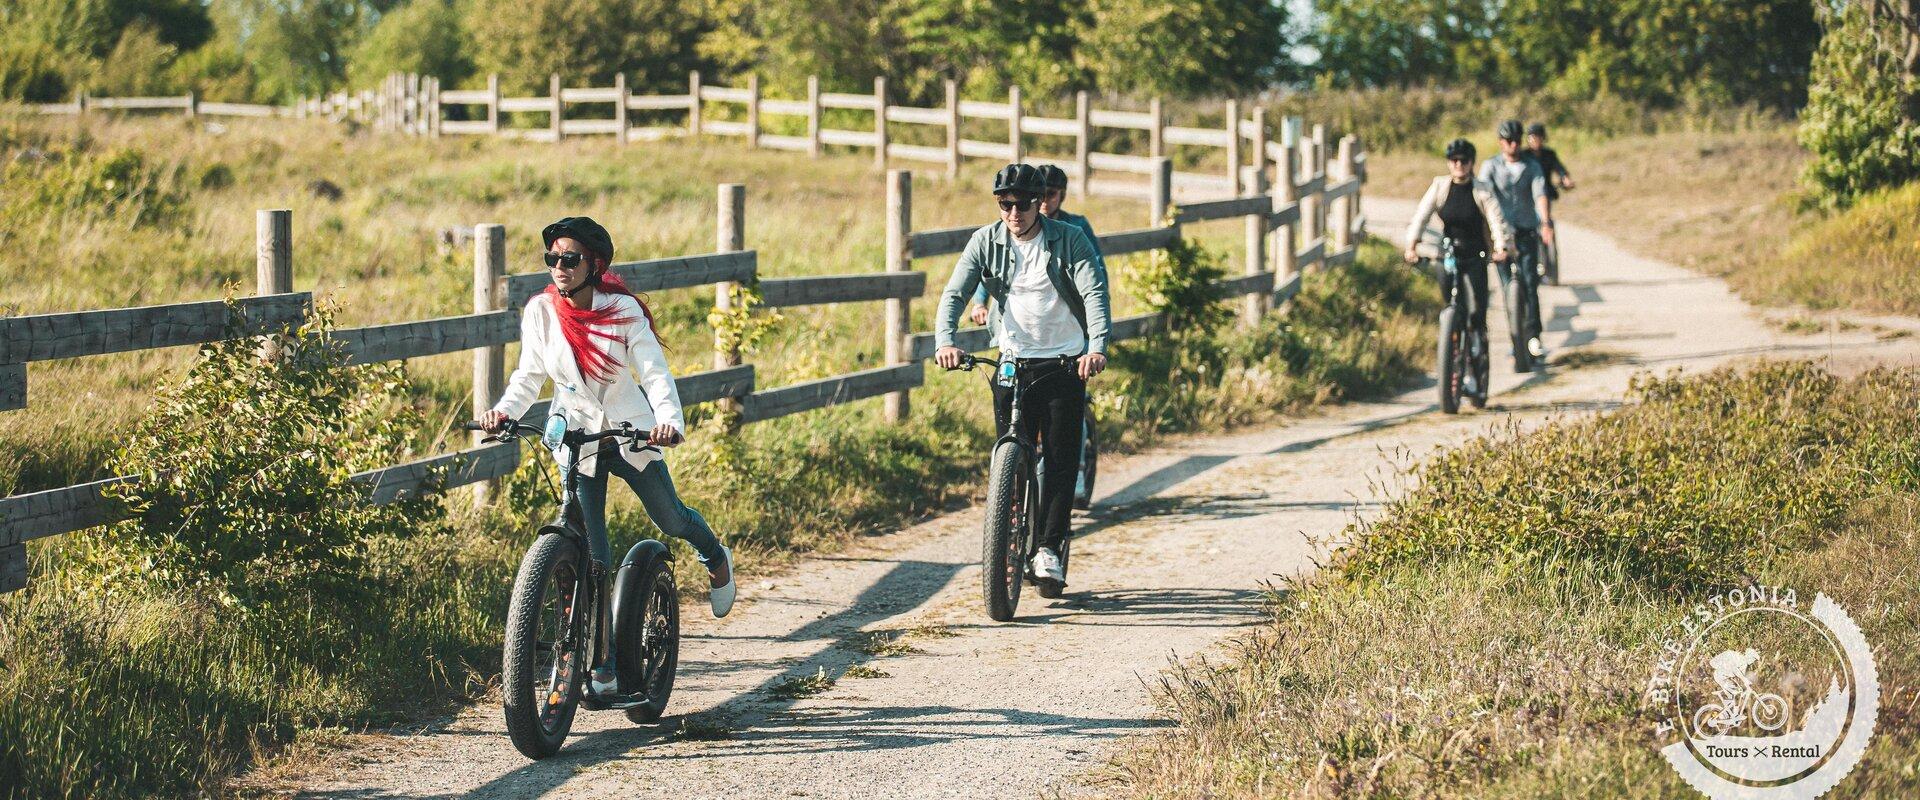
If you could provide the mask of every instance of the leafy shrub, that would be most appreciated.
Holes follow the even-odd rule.
[[[119,221],[132,228],[159,226],[178,221],[186,199],[171,173],[149,164],[142,151],[131,149],[119,149],[99,154],[81,145],[69,150],[51,152],[38,160],[13,160],[6,165],[2,174],[9,190],[0,201],[0,219],[40,219],[52,214],[70,213],[97,219]],[[20,232],[25,226],[0,227],[0,241]]]
[[[1639,376],[1630,387],[1627,407],[1602,417],[1553,424],[1539,431],[1495,433],[1445,453],[1414,472],[1420,485],[1372,523],[1357,524],[1341,565],[1346,576],[1372,576],[1396,564],[1428,563],[1453,553],[1524,560],[1561,554],[1623,565],[1631,575],[1657,588],[1680,589],[1734,584],[1775,554],[1816,542],[1834,521],[1874,493],[1920,486],[1920,439],[1911,422],[1920,414],[1920,372],[1876,371],[1845,382],[1808,362],[1780,362],[1739,373],[1728,367],[1697,378]]]
[[[1228,319],[1230,313],[1222,303],[1223,295],[1213,283],[1224,277],[1223,256],[1207,249],[1190,239],[1182,238],[1162,251],[1158,250],[1124,259],[1122,265],[1126,283],[1137,297],[1155,312],[1165,314],[1173,331],[1211,332]]]
[[[378,507],[362,502],[366,489],[351,480],[352,473],[401,461],[413,433],[425,427],[422,415],[406,403],[404,370],[397,364],[348,366],[344,350],[327,335],[332,317],[324,308],[302,327],[272,333],[273,356],[263,359],[260,340],[243,337],[201,346],[200,358],[184,379],[159,391],[151,410],[124,439],[111,467],[134,480],[111,489],[136,515],[99,533],[116,566],[105,571],[110,579],[198,590],[223,603],[257,606],[278,598],[306,596],[350,597],[362,574],[369,540],[402,537],[430,526],[441,514],[438,503],[416,498]]]
[[[1800,140],[1814,155],[1804,175],[1822,205],[1847,206],[1862,195],[1920,177],[1920,128],[1902,105],[1920,91],[1920,86],[1900,69],[1900,54],[1893,51],[1893,44],[1901,41],[1896,23],[1884,21],[1877,26],[1870,21],[1864,3],[1853,2],[1830,16],[1828,31],[1815,55],[1809,101],[1801,116]]]

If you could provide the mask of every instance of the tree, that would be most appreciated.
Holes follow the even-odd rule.
[[[503,87],[511,91],[545,91],[550,75],[558,72],[569,85],[610,85],[615,73],[624,73],[636,91],[662,91],[685,87],[686,72],[699,64],[698,44],[711,25],[706,16],[668,0],[468,0],[474,60],[479,71],[500,73]]]
[[[459,12],[449,0],[413,0],[379,15],[379,20],[355,45],[347,65],[348,83],[355,86],[372,86],[389,73],[398,72],[435,76],[449,86],[458,85],[473,73],[473,65],[468,53],[471,43],[462,27]]]
[[[1814,155],[1803,175],[1820,204],[1842,208],[1866,193],[1920,178],[1920,129],[1908,112],[1908,102],[1920,89],[1920,80],[1904,69],[1905,39],[1898,23],[1881,16],[1871,15],[1866,3],[1851,3],[1827,17],[1827,31],[1814,58],[1808,103],[1801,116],[1799,140]]]
[[[1075,20],[1076,59],[1102,90],[1187,96],[1258,91],[1289,75],[1284,7],[1264,0],[1089,0],[1086,16]]]

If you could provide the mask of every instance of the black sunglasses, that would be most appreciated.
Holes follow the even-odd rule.
[[[1026,212],[1030,210],[1039,202],[1039,198],[1022,198],[1015,200],[999,200],[998,204],[1002,211],[1011,211],[1016,210],[1020,212]]]
[[[545,264],[550,268],[561,264],[567,269],[572,269],[578,267],[585,257],[581,252],[547,252],[543,254]]]

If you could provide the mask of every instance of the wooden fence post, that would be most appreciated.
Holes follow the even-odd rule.
[[[911,228],[911,194],[912,172],[907,170],[889,170],[887,174],[887,211],[886,272],[903,273],[911,270],[910,234]],[[888,298],[886,304],[884,357],[887,365],[899,365],[908,362],[907,337],[910,331],[910,301],[906,298]],[[910,415],[909,390],[902,390],[885,395],[884,417],[888,422],[897,423],[905,421]]]
[[[690,71],[689,76],[689,101],[688,136],[697,137],[701,135],[702,127],[701,75],[699,71]]]
[[[716,252],[736,252],[744,249],[745,207],[744,184],[720,184],[718,188],[717,205]],[[741,353],[736,343],[723,342],[716,336],[714,360],[714,368],[719,369],[740,365]],[[732,294],[738,284],[733,282],[720,282],[715,285],[715,309],[724,313],[732,309]],[[717,401],[722,411],[732,422],[729,433],[737,431],[741,406],[737,399],[728,398]]]
[[[1019,163],[1023,160],[1022,137],[1022,128],[1023,113],[1020,87],[1014,85],[1009,88],[1009,127],[1010,163]]]
[[[501,100],[501,92],[498,73],[489,74],[488,83],[489,102],[487,112],[487,121],[489,125],[490,133],[497,136],[501,130],[501,116],[500,112]]]
[[[1090,100],[1087,90],[1076,91],[1076,117],[1077,127],[1076,150],[1076,161],[1079,177],[1077,197],[1084,200],[1090,197],[1089,185],[1091,178],[1090,155],[1091,147]]]
[[[760,127],[759,123],[761,94],[760,83],[757,73],[748,76],[748,89],[749,99],[747,105],[747,146],[751,149],[759,148]]]
[[[1162,103],[1160,97],[1155,97],[1150,100],[1149,114],[1151,119],[1149,130],[1150,157],[1157,159],[1165,156],[1164,147],[1164,117]]]
[[[1227,140],[1226,153],[1228,182],[1231,190],[1230,195],[1236,197],[1241,195],[1240,168],[1241,162],[1239,120],[1239,100],[1230,98],[1226,103],[1226,124]]]
[[[474,230],[473,310],[477,315],[504,309],[504,280],[506,273],[506,259],[504,226],[499,224],[478,224]],[[473,359],[472,412],[476,420],[486,413],[500,397],[504,388],[505,345],[495,345],[474,350]],[[473,498],[476,505],[487,505],[497,490],[498,480],[487,480],[474,485]],[[484,432],[474,432],[471,436],[473,446],[480,446]]]
[[[1256,102],[1252,109],[1251,130],[1244,137],[1250,153],[1248,162],[1263,174],[1262,186],[1269,185],[1265,177],[1268,165],[1266,111],[1264,104]],[[1250,190],[1251,193],[1260,193],[1265,190]]]
[[[1315,237],[1325,243],[1328,238],[1329,205],[1326,199],[1328,153],[1326,141],[1327,131],[1324,123],[1315,123],[1312,128],[1314,178],[1319,180],[1321,188],[1315,198],[1314,208],[1315,212],[1314,229]],[[1315,261],[1316,267],[1323,270],[1328,266],[1324,256],[1329,246],[1321,249],[1322,257]]]
[[[615,78],[615,87],[618,98],[615,105],[616,141],[623,145],[628,144],[630,134],[628,116],[628,108],[629,94],[627,90],[627,82],[624,72],[617,72]]]
[[[1171,205],[1173,165],[1170,159],[1162,157],[1155,159],[1154,171],[1151,175],[1150,212],[1149,227],[1159,227],[1169,223],[1166,218]]]
[[[1298,185],[1299,177],[1296,128],[1293,124],[1293,118],[1286,118],[1282,124],[1281,158],[1276,162],[1274,205],[1278,208],[1296,203],[1299,198]],[[1275,231],[1273,239],[1273,261],[1277,285],[1287,283],[1297,272],[1296,256],[1299,244],[1295,234],[1300,230],[1298,209],[1296,205],[1295,221],[1281,226]]]
[[[257,254],[256,263],[257,295],[285,294],[292,291],[291,211],[287,209],[262,209],[256,213]]]
[[[407,117],[407,133],[418,136],[422,133],[422,83],[421,76],[416,73],[409,73],[406,85],[407,103],[406,109]]]
[[[875,134],[876,138],[875,159],[876,168],[884,170],[888,162],[888,151],[889,139],[887,125],[887,78],[883,75],[874,77],[875,121]]]
[[[562,88],[561,79],[558,73],[550,73],[551,108],[550,115],[551,133],[555,142],[561,141],[563,137],[564,104],[561,98],[562,94]]]
[[[816,158],[822,155],[823,151],[820,132],[822,127],[822,111],[819,79],[817,75],[810,75],[808,79],[808,95],[809,103],[808,126],[808,147],[809,155]]]
[[[950,178],[958,178],[961,165],[961,154],[960,149],[961,127],[960,101],[957,81],[950,79],[945,82],[948,118],[947,125],[948,173]]]
[[[1301,192],[1299,201],[1300,217],[1300,228],[1303,246],[1311,244],[1325,235],[1320,212],[1323,195],[1319,192]],[[1303,183],[1312,183],[1317,177],[1314,168],[1317,161],[1314,144],[1311,138],[1302,138],[1298,148],[1303,175]],[[1303,272],[1307,266],[1320,264],[1322,260],[1303,261],[1295,260]]]
[[[1245,258],[1244,273],[1250,275],[1260,274],[1267,271],[1266,259],[1268,227],[1270,209],[1245,216]],[[1245,295],[1241,315],[1241,323],[1250,328],[1257,323],[1267,310],[1273,287],[1270,282],[1259,292]],[[1266,191],[1266,176],[1261,167],[1256,165],[1243,168],[1243,181],[1251,193],[1261,194]]]
[[[191,90],[186,94],[185,109],[185,114],[188,119],[196,118],[198,114],[198,103],[197,94]]]
[[[1333,205],[1329,248],[1336,251],[1346,249],[1351,243],[1351,222],[1353,218],[1353,207],[1349,195]],[[1338,143],[1338,156],[1333,162],[1329,177],[1329,183],[1343,182],[1352,175],[1352,137],[1342,137]]]

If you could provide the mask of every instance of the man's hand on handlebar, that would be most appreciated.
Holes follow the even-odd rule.
[[[1101,353],[1089,353],[1079,357],[1077,365],[1079,377],[1084,381],[1100,373],[1105,369],[1107,362],[1106,356]]]
[[[953,346],[946,346],[938,349],[935,354],[934,359],[937,365],[948,370],[958,369],[962,364],[965,353],[960,348]]]
[[[1414,247],[1410,246],[1404,250],[1403,257],[1406,263],[1411,264],[1417,263],[1419,259],[1419,255]]]

